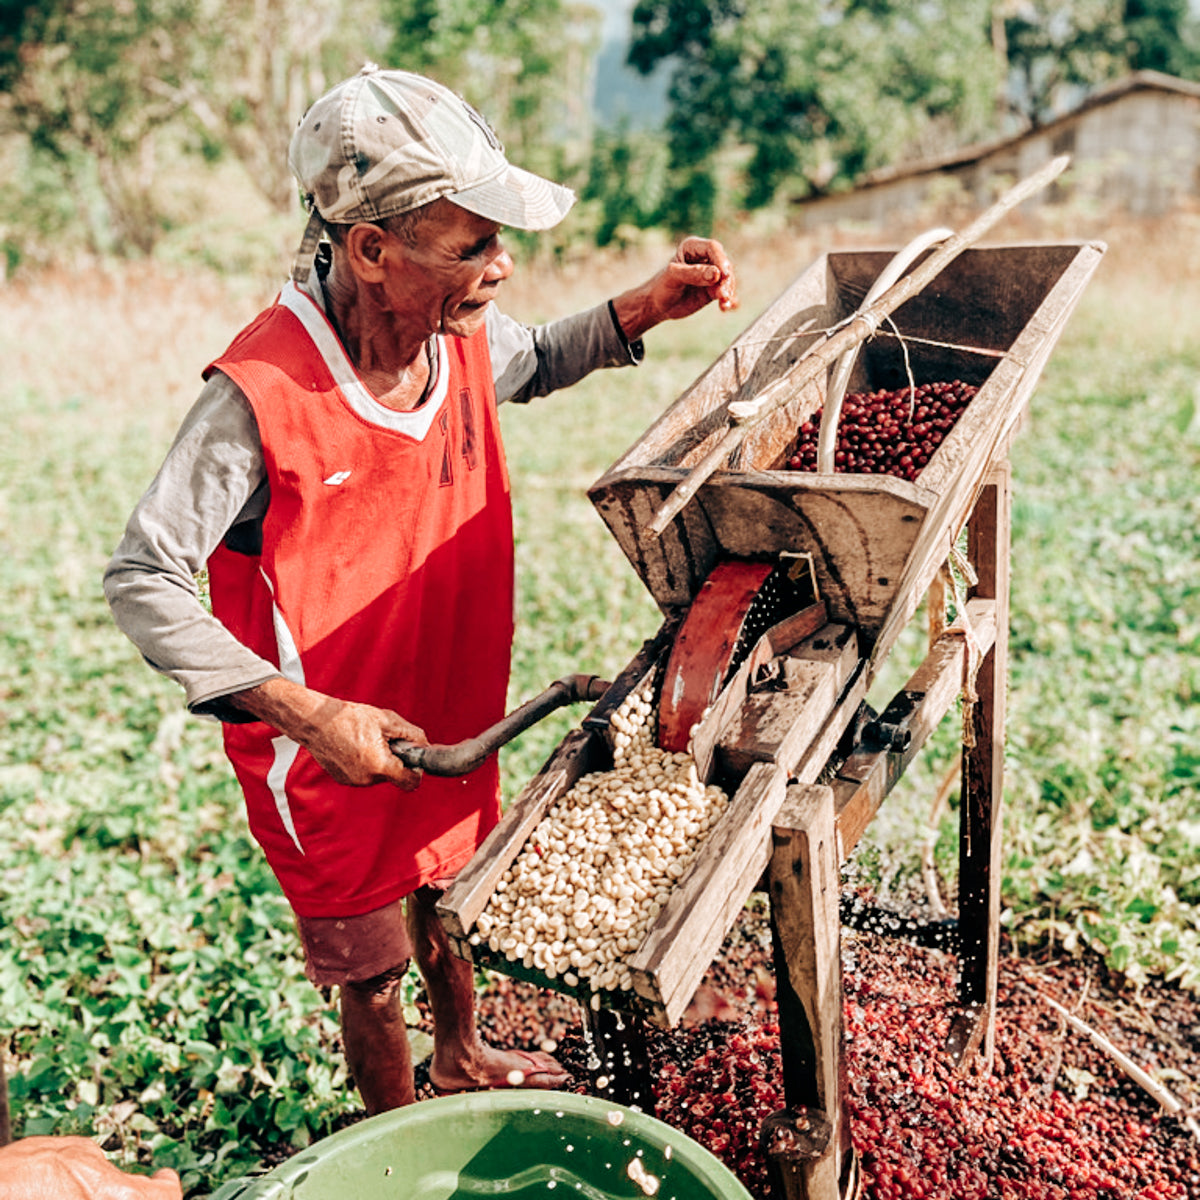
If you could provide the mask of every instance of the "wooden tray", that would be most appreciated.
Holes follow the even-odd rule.
[[[974,503],[990,464],[1001,459],[1048,358],[1105,249],[1102,242],[981,247],[965,251],[926,289],[892,314],[918,383],[959,378],[981,389],[914,483],[882,475],[825,474],[780,470],[795,442],[797,426],[823,404],[825,381],[812,384],[752,430],[725,470],[716,472],[659,538],[645,528],[663,501],[727,430],[727,403],[751,398],[786,371],[827,330],[856,310],[893,250],[830,252],[810,266],[591,488],[588,495],[658,604],[668,614],[685,608],[719,559],[775,557],[784,551],[811,553],[832,618],[856,627],[873,663],[882,661],[947,556]],[[849,390],[895,389],[907,383],[903,346],[887,325],[860,352]]]
[[[717,703],[696,736],[714,748],[707,756],[706,779],[722,783],[732,800],[640,945],[627,959],[633,978],[632,991],[592,991],[587,979],[573,987],[490,950],[486,944],[470,945],[470,934],[502,874],[520,854],[529,836],[556,801],[585,773],[612,768],[608,715],[666,659],[675,628],[669,623],[638,654],[578,730],[570,733],[534,779],[522,790],[466,868],[439,901],[438,912],[458,957],[578,998],[580,1002],[634,1012],[659,1025],[671,1028],[684,1012],[724,938],[767,866],[771,824],[783,800],[789,778],[797,774],[811,782],[832,751],[862,698],[860,660],[854,630],[831,623],[787,650],[785,657],[804,709],[775,740],[760,730],[757,742],[736,755],[720,744],[722,734],[736,722],[741,705]],[[746,688],[741,673],[726,689]]]

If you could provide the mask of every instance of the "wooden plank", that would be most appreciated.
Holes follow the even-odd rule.
[[[622,480],[622,472],[612,471],[589,491],[590,498],[634,569],[663,611],[671,612],[685,608],[716,562],[719,549],[703,511],[697,508],[684,513],[661,538],[652,542],[644,540],[642,530],[673,485],[671,480],[681,472],[649,468],[633,472],[636,482]]]
[[[911,715],[905,726],[911,740],[901,752],[885,748],[864,747],[851,754],[839,768],[833,785],[838,826],[844,854],[849,856],[886,797],[953,704],[962,687],[965,646],[964,625],[960,618],[939,638],[900,693],[911,705]],[[977,599],[968,602],[967,615],[976,643],[985,654],[995,639],[995,606],[993,601]]]
[[[981,432],[987,435],[988,458],[992,457],[996,445],[1016,423],[1036,383],[1041,370],[1057,342],[1075,305],[1103,255],[1103,250],[1096,243],[1082,247],[1008,348],[1006,359],[1016,369],[1014,379],[1006,382],[1005,393],[996,412],[973,414],[971,405],[922,472],[922,479],[928,487],[940,493],[951,487],[958,472],[956,458],[961,454],[960,443],[976,441]],[[954,436],[961,426],[962,437]]]
[[[781,658],[788,689],[749,695],[729,721],[717,747],[723,767],[737,777],[745,773],[753,762],[773,762],[785,765],[798,760],[823,727],[859,660],[856,631],[848,626],[832,624],[801,642]]]
[[[686,1009],[697,986],[747,899],[759,884],[767,867],[771,851],[770,836],[764,833],[757,841],[747,841],[739,848],[745,857],[745,866],[728,896],[718,901],[710,897],[712,920],[705,932],[700,914],[696,915],[693,942],[697,952],[687,961],[678,961],[665,975],[674,982],[670,988],[662,988],[657,978],[652,983],[648,975],[643,981],[647,1004],[659,1006],[660,1014],[650,1016],[657,1023],[672,1027]],[[801,756],[798,763],[784,766],[785,771],[806,782],[812,782],[823,768],[863,700],[867,689],[865,673],[860,670],[853,677],[834,709],[827,716],[819,734]],[[757,764],[751,771],[760,769],[767,764]]]
[[[814,783],[825,767],[866,697],[869,682],[865,667],[865,660],[860,659],[857,667],[833,710],[829,715],[820,732],[795,763],[787,764],[789,777],[793,782]]]
[[[975,683],[978,699],[972,710],[973,747],[964,747],[960,839],[959,917],[961,952],[960,1003],[981,1016],[985,1060],[990,1063],[994,1052],[999,933],[1001,865],[1001,820],[1004,766],[1005,697],[1007,680],[1007,629],[1010,581],[1011,473],[1007,462],[994,467],[968,527],[969,551],[979,578],[972,597],[989,598],[995,603],[996,638],[989,652],[983,657]]]
[[[725,938],[736,921],[751,894],[760,883],[768,866],[770,851],[769,833],[747,848],[744,865],[727,894],[708,906],[709,923],[707,929],[700,928],[701,921],[697,919],[690,944],[692,948],[686,960],[679,960],[677,969],[666,973],[670,988],[661,988],[661,979],[655,981],[660,994],[658,1014],[649,1018],[666,1028],[673,1028],[686,1011],[698,987],[718,953]]]
[[[464,938],[468,934],[493,893],[496,884],[520,851],[528,837],[555,801],[585,773],[611,767],[611,759],[602,738],[596,733],[576,729],[566,736],[541,772],[527,784],[438,902],[437,913],[450,937]]]
[[[654,1000],[677,993],[680,979],[690,972],[693,962],[701,959],[713,925],[713,908],[725,905],[768,838],[769,827],[783,799],[787,781],[785,773],[770,763],[752,766],[717,825],[712,829],[689,869],[672,890],[669,899],[640,946],[627,960],[634,978],[634,990]],[[738,909],[749,892],[738,897]]]
[[[892,316],[905,337],[945,342],[947,330],[970,332],[971,337],[959,336],[953,340],[993,352],[1007,352],[1042,304],[1050,290],[1083,252],[1095,248],[1097,243],[1076,241],[981,244],[944,269],[936,285],[909,299]],[[830,253],[830,269],[849,312],[857,308],[894,251],[881,249],[870,251],[837,251]],[[871,377],[888,389],[903,384],[905,372],[903,355],[886,325],[864,350],[871,359]],[[910,359],[927,349],[915,339],[909,349]],[[928,354],[945,355],[942,346],[927,347]]]
[[[819,476],[810,472],[778,471],[747,475],[725,473],[715,476],[692,504],[703,511],[721,552],[740,557],[789,551],[810,554],[813,558],[822,596],[828,602],[832,619],[859,626],[871,640],[887,613],[906,562],[936,495],[919,484],[887,476],[847,475]]]
[[[844,1102],[847,1085],[844,1062],[839,900],[840,880],[832,791],[829,787],[795,784],[789,787],[772,830],[769,885],[785,1101],[788,1110],[813,1110],[827,1121],[832,1131],[827,1144],[816,1154],[779,1168],[783,1173],[784,1194],[797,1200],[839,1200],[839,1186],[846,1161],[852,1150]]]
[[[701,720],[692,740],[692,753],[697,765],[698,776],[706,782],[712,781],[717,744],[744,701],[752,678],[761,665],[780,655],[828,624],[827,607],[823,601],[818,601],[767,630],[724,688],[708,712]]]
[[[920,482],[938,494],[897,587],[892,609],[878,634],[872,661],[881,662],[915,611],[974,507],[987,471],[1003,452],[1037,383],[1040,372],[1104,252],[1103,244],[1093,243],[1082,246],[1012,346],[1004,362],[998,366],[921,473]]]

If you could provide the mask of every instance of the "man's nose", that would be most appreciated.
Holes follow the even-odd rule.
[[[500,245],[497,253],[489,263],[484,275],[485,282],[492,283],[498,283],[508,278],[513,272],[515,268],[513,260],[504,246]]]

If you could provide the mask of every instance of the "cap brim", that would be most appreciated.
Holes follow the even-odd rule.
[[[463,190],[447,194],[446,198],[468,211],[504,226],[534,231],[550,229],[563,219],[575,201],[575,194],[568,188],[511,165],[494,179]]]

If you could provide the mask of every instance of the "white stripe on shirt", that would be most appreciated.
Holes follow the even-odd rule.
[[[289,281],[280,292],[279,303],[297,316],[331,373],[345,400],[360,417],[373,424],[408,436],[419,442],[427,435],[445,399],[448,388],[448,371],[444,370],[445,352],[442,335],[436,336],[437,362],[430,367],[436,373],[433,386],[425,402],[414,410],[400,411],[381,404],[363,383],[324,313],[311,296]]]

